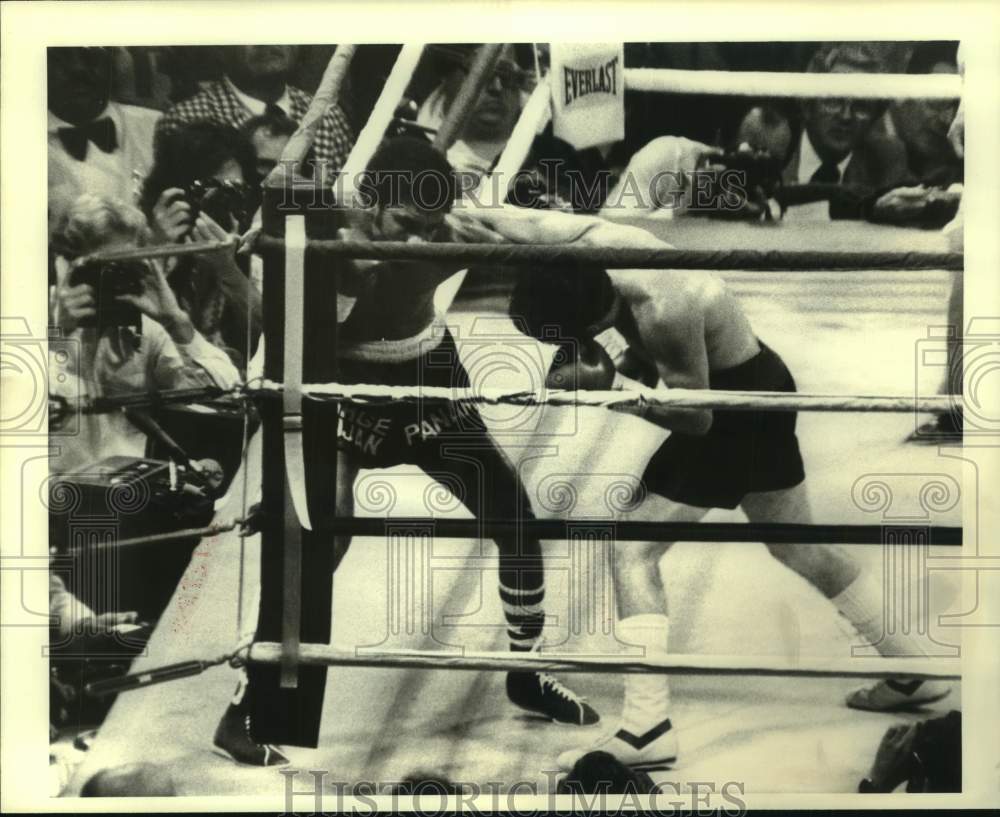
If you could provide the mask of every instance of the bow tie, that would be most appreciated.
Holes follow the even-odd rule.
[[[88,148],[88,142],[93,142],[103,153],[110,153],[118,147],[115,124],[108,116],[77,127],[66,127],[58,129],[57,134],[68,154],[78,161],[84,161],[86,157]]]

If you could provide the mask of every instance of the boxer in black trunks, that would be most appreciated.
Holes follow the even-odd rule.
[[[374,406],[342,402],[338,427],[337,516],[354,516],[354,483],[359,470],[413,463],[452,492],[460,488],[457,498],[478,518],[530,519],[533,515],[527,493],[515,469],[491,438],[475,406],[424,400]],[[437,287],[460,269],[435,263],[354,261],[341,271],[340,283],[355,302],[339,329],[337,380],[346,384],[465,387],[471,385],[454,340],[433,302]],[[453,171],[446,159],[425,140],[398,136],[383,143],[372,158],[361,191],[369,197],[370,207],[349,214],[349,226],[340,231],[343,239],[425,242],[430,241],[497,240],[487,229],[449,215],[458,190]],[[540,645],[545,622],[543,558],[539,539],[517,535],[495,539],[499,550],[499,586],[511,651],[528,652]],[[505,686],[513,704],[567,725],[591,725],[599,721],[598,712],[554,677],[545,672],[509,672]],[[275,747],[256,744],[251,740],[244,716],[246,694],[240,689],[216,733],[215,744],[243,763],[275,766],[287,761]],[[335,566],[342,560],[350,540],[340,537],[336,543]],[[410,184],[415,177],[431,181],[423,192]]]
[[[716,275],[678,271],[606,270],[590,267],[557,268],[549,266],[523,270],[510,305],[511,319],[539,341],[553,337],[553,330],[567,340],[548,379],[548,386],[601,389],[653,387],[659,383],[676,388],[795,391],[795,381],[779,356],[756,337],[740,305]],[[649,462],[643,477],[646,490],[672,500],[668,513],[657,507],[654,512],[659,521],[698,521],[713,507],[742,508],[752,522],[812,523],[793,412],[747,412],[682,409],[652,406],[642,416],[673,431]],[[885,655],[922,654],[919,641],[902,632],[883,634],[882,589],[842,547],[765,543],[770,553],[821,591]],[[627,674],[622,718],[619,728],[597,746],[563,753],[558,764],[569,769],[584,751],[604,750],[630,765],[661,769],[677,760],[677,740],[670,721],[668,676]],[[665,592],[659,573],[659,560],[672,543],[630,543],[614,549],[614,577],[619,620],[615,630],[624,642],[643,646],[651,658],[666,655],[669,624]],[[880,682],[852,693],[847,705],[865,709],[909,708],[943,698],[948,687],[937,683]]]

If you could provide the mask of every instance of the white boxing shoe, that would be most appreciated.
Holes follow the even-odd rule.
[[[663,771],[672,768],[676,762],[678,754],[678,742],[676,734],[669,719],[665,719],[641,735],[637,735],[623,728],[619,729],[595,744],[587,747],[569,750],[559,755],[557,762],[561,770],[569,772],[581,757],[591,752],[603,751],[612,755],[623,764],[637,770],[646,772]]]
[[[857,689],[848,695],[846,703],[850,708],[868,711],[889,712],[910,710],[942,700],[950,693],[951,689],[947,683],[932,681],[900,681],[888,679],[879,681],[873,685]]]

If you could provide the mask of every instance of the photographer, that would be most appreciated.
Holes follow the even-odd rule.
[[[53,294],[51,321],[68,341],[64,350],[55,352],[51,368],[50,392],[70,397],[82,394],[90,397],[129,394],[157,389],[214,386],[229,388],[236,384],[240,376],[228,358],[198,332],[172,292],[160,267],[147,261],[106,264],[84,263],[84,256],[100,251],[123,249],[147,243],[149,231],[141,212],[122,203],[84,194],[69,208],[53,237],[58,281]],[[59,452],[52,461],[52,472],[61,473],[111,455],[142,456],[146,437],[120,413],[81,415],[79,433],[60,439]]]
[[[258,204],[251,182],[256,179],[254,150],[247,138],[230,126],[207,121],[187,122],[162,135],[157,143],[153,167],[144,183],[140,203],[150,222],[155,243],[232,240],[234,246],[221,252],[172,259],[168,264],[168,280],[181,306],[190,316],[195,328],[210,342],[226,352],[237,367],[243,372],[260,336],[262,313],[260,296],[234,252],[238,237],[249,228],[251,217]]]

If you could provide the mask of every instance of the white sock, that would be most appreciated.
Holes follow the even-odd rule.
[[[659,724],[668,717],[670,700],[668,675],[627,673],[625,677],[625,692],[621,727],[636,735],[640,736]],[[616,631],[624,642],[644,648],[643,659],[663,659],[667,654],[669,627],[669,618],[661,614],[642,614],[621,619],[617,622]]]
[[[886,620],[887,615],[900,607],[896,599],[886,597],[885,589],[864,569],[853,582],[832,600],[837,608],[854,626],[866,641],[877,649],[880,654],[885,656],[908,657],[924,656],[928,654],[919,639],[912,634],[902,631],[907,622],[898,621],[891,624]]]
[[[239,705],[242,701],[245,695],[248,685],[248,677],[244,666],[237,669],[237,686],[235,691],[231,700],[232,705]]]

